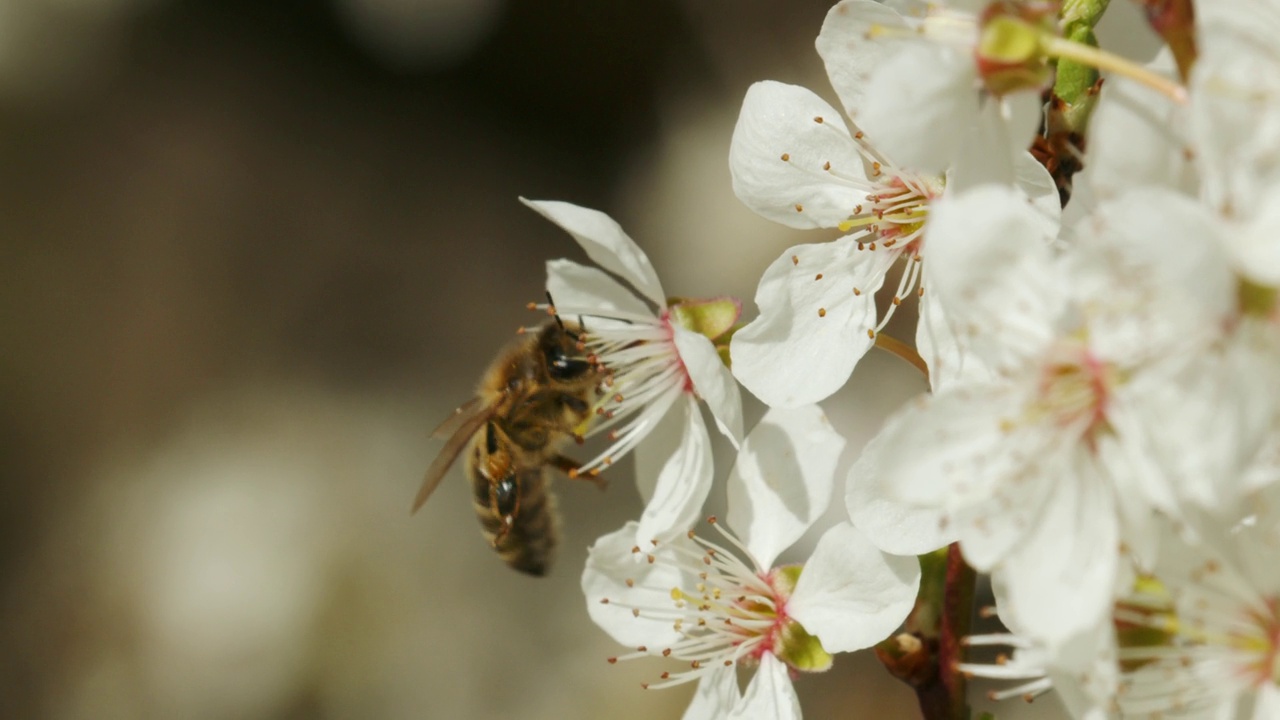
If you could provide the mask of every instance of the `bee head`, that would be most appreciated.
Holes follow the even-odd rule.
[[[558,314],[554,313],[554,305],[548,292],[548,301],[553,311],[554,323],[545,326],[540,343],[549,376],[556,381],[569,381],[582,378],[593,370],[593,366],[581,353],[581,326],[567,326]]]

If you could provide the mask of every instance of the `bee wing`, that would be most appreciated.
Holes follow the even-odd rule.
[[[412,506],[411,514],[416,513],[434,491],[469,441],[493,416],[493,407],[481,404],[477,399],[459,408],[436,432],[438,433],[446,427],[453,429],[453,433],[447,441],[444,447],[427,470],[422,484]]]
[[[458,428],[477,412],[481,408],[483,401],[481,397],[475,397],[466,403],[460,406],[431,433],[431,437],[440,439],[452,436]]]

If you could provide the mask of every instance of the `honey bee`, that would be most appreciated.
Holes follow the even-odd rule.
[[[581,354],[581,325],[563,322],[558,315],[532,332],[524,333],[501,352],[482,376],[475,398],[462,406],[433,433],[433,437],[448,437],[444,447],[430,466],[413,505],[414,513],[425,503],[460,454],[466,449],[465,470],[473,489],[473,505],[486,539],[510,567],[538,577],[547,573],[558,538],[558,518],[545,470],[549,464],[573,478],[580,463],[559,453],[565,442],[582,439],[578,431],[590,417],[602,376],[600,368]],[[584,478],[602,486],[601,478],[584,474]]]

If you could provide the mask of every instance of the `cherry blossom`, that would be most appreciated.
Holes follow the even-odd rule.
[[[582,581],[592,619],[620,643],[635,649],[609,662],[653,656],[681,662],[679,669],[665,672],[644,687],[659,688],[697,680],[700,687],[685,718],[760,717],[799,718],[801,710],[790,679],[790,671],[823,671],[832,664],[831,653],[854,651],[880,641],[900,624],[913,605],[920,580],[917,560],[880,553],[855,527],[843,521],[825,531],[809,559],[798,565],[775,565],[778,556],[803,535],[824,512],[831,493],[836,460],[844,444],[816,406],[770,411],[747,438],[729,480],[729,522],[710,521],[721,538],[718,542],[691,532],[645,550],[634,544],[635,522],[599,540],[591,549]],[[733,668],[737,663],[757,667],[744,693],[739,692]]]
[[[722,433],[736,445],[742,438],[742,410],[738,387],[711,341],[737,321],[737,303],[728,300],[708,301],[718,313],[713,322],[699,325],[707,316],[707,303],[687,302],[668,305],[659,280],[646,255],[616,222],[603,213],[562,202],[524,200],[525,204],[569,232],[599,268],[563,259],[547,263],[547,288],[558,314],[579,320],[584,326],[583,351],[604,369],[606,386],[596,407],[597,417],[587,434],[608,433],[609,447],[580,467],[578,473],[597,473],[634,449],[637,455],[638,481],[648,504],[637,526],[637,542],[681,532],[698,517],[714,476],[710,440],[698,403],[705,401]],[[625,279],[640,293],[638,297],[603,270]]]

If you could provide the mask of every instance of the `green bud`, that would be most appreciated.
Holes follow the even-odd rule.
[[[709,339],[715,340],[733,328],[741,315],[742,308],[741,302],[733,298],[722,297],[709,299],[668,298],[668,306],[671,320],[683,328],[704,335]]]
[[[1258,317],[1270,317],[1280,306],[1280,289],[1254,283],[1248,280],[1240,279],[1237,291],[1237,295],[1240,309],[1243,314]]]
[[[993,18],[985,24],[978,46],[978,55],[984,59],[1000,63],[1017,64],[1024,63],[1040,55],[1040,30],[1026,22],[1014,17],[1003,16]]]
[[[794,620],[788,620],[784,625],[779,638],[779,647],[775,647],[774,652],[777,657],[795,669],[807,672],[823,672],[832,666],[832,656],[823,648],[819,639],[812,635]]]

